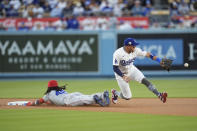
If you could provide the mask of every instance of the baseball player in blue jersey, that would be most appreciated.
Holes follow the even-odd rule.
[[[48,82],[48,86],[47,90],[45,94],[42,98],[38,99],[37,100],[32,102],[29,102],[25,105],[30,106],[34,106],[39,105],[43,103],[50,103],[61,106],[79,106],[83,105],[98,104],[101,106],[109,106],[110,102],[109,96],[109,92],[107,91],[106,91],[102,93],[97,93],[90,95],[85,95],[79,92],[69,93],[64,90],[66,88],[64,87],[60,87],[59,88],[58,83],[56,80],[52,80]]]
[[[143,51],[139,48],[135,46],[139,45],[140,44],[134,40],[136,39],[130,38],[126,38],[124,41],[124,46],[116,50],[113,55],[113,68],[115,75],[115,77],[120,88],[120,92],[114,89],[110,90],[112,91],[112,101],[115,105],[117,103],[118,97],[128,100],[132,98],[132,94],[129,85],[129,81],[134,80],[138,82],[143,84],[159,98],[164,103],[166,102],[167,94],[166,92],[160,93],[155,87],[143,74],[133,63],[135,61],[136,57],[141,56],[147,57],[158,62],[163,68],[169,71],[172,61],[168,59],[165,58],[161,59],[154,55],[149,52]]]

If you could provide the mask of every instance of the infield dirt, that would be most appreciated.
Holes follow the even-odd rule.
[[[24,101],[22,100],[28,101],[32,101],[35,99],[0,99],[0,109],[33,109],[31,108],[42,109],[40,108],[49,109],[68,110],[77,110],[90,111],[109,112],[115,112],[128,113],[147,114],[154,114],[167,115],[186,116],[197,116],[197,98],[168,98],[167,103],[162,103],[159,99],[151,98],[134,98],[130,100],[125,100],[119,99],[118,103],[116,104],[111,103],[109,107],[101,107],[97,105],[84,106],[72,107],[60,106],[50,105],[46,105],[44,104],[40,106],[33,106],[29,107],[25,106],[8,106],[7,104],[8,102],[17,101]]]

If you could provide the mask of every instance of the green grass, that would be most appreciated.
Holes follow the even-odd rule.
[[[48,80],[39,80],[25,81],[19,80],[21,81],[0,81],[0,98],[37,98],[42,97],[42,96],[46,90]],[[176,79],[168,80],[170,79],[166,80],[151,80],[151,81],[156,87],[159,91],[167,91],[169,95],[169,97],[197,97],[197,80],[195,79],[182,79],[178,80]],[[90,80],[86,79],[84,80],[59,80],[59,85],[62,85],[66,83],[68,84],[68,88],[67,91],[70,92],[81,92],[87,94],[89,94],[97,92],[101,92],[105,90],[109,90],[109,91],[113,88],[119,90],[116,80],[111,79],[107,80]],[[155,97],[153,93],[148,90],[145,86],[136,82],[131,82],[130,85],[133,96],[133,97],[137,98],[142,97]]]
[[[10,109],[8,110],[4,109],[0,109],[0,131],[67,131],[93,131],[91,130],[98,131],[159,131],[197,131],[197,117],[185,116],[152,115],[110,112],[96,112],[80,111],[76,111],[49,109]],[[14,81],[6,81],[0,81],[0,98],[38,98],[43,96],[43,94],[46,90],[48,80],[40,80],[24,81],[20,80]],[[156,87],[160,91],[167,91],[170,97],[197,97],[197,79],[167,79],[169,80],[161,79],[151,79],[151,81]],[[119,90],[119,88],[117,85],[116,80],[112,79],[106,80],[87,80],[89,79],[81,80],[73,80],[69,79],[67,80],[59,80],[59,85],[68,84],[67,92],[81,92],[85,94],[89,94],[97,92],[101,92],[105,90],[109,90],[112,88]],[[133,97],[137,98],[148,97],[155,97],[145,86],[136,82],[131,82],[130,84],[133,96]]]
[[[156,130],[163,131],[196,131],[197,127],[197,117],[191,117],[169,116],[154,115],[138,114],[116,113],[108,112],[97,112],[75,111],[58,110],[34,109],[23,110],[15,109],[8,110],[0,110],[0,130],[3,131],[81,131],[79,130],[86,131],[144,131],[158,131]]]

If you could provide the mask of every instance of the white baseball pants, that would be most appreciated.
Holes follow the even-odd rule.
[[[118,84],[122,94],[124,98],[128,99],[132,98],[132,93],[130,89],[129,83],[125,82],[122,77],[118,76],[120,75],[115,74],[116,78]],[[142,79],[145,78],[145,77],[141,71],[136,67],[133,65],[129,70],[127,75],[125,75],[129,77],[131,81],[134,80],[140,83],[141,83]]]

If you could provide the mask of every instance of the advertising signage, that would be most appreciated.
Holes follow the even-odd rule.
[[[98,72],[98,39],[97,35],[85,35],[81,34],[71,35],[31,35],[28,34],[24,35],[4,35],[0,36],[0,72],[81,72],[85,71],[89,72]]]
[[[173,64],[172,69],[181,70],[192,70],[190,69],[196,70],[197,68],[197,38],[196,40],[197,33],[155,33],[145,34],[141,33],[139,34],[118,34],[117,46],[118,48],[122,46],[123,46],[123,42],[125,38],[129,37],[133,37],[134,38],[140,43],[139,47],[143,50],[145,50],[154,54],[161,58],[165,58],[163,57],[169,58],[173,60]],[[145,58],[137,58],[135,61],[135,65],[140,68],[144,70],[160,70],[162,69],[158,63],[149,59]],[[183,64],[185,63],[189,63],[189,68],[184,68]]]

